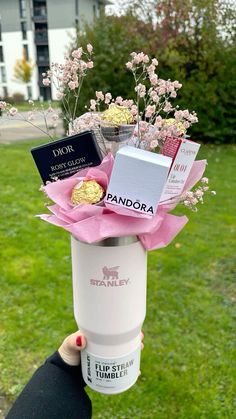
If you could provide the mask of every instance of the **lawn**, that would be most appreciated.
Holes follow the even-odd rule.
[[[234,197],[235,191],[235,146],[218,147],[208,146],[201,149],[201,157],[206,157],[209,163],[206,174],[211,179],[211,188],[217,191],[216,197],[207,197],[204,205],[199,208],[199,213],[189,213],[190,222],[169,247],[149,253],[148,276],[147,316],[144,326],[145,338],[145,348],[142,355],[141,376],[136,385],[125,393],[115,396],[103,396],[88,389],[93,405],[94,419],[231,419],[235,418],[236,373],[235,364],[236,355],[235,334],[236,315],[235,306],[235,250],[236,246]],[[70,248],[70,236],[60,229],[37,219],[34,215],[45,211],[43,195],[39,191],[40,181],[29,151],[36,141],[0,146],[1,164],[1,201],[0,250],[1,255],[0,298],[1,303],[0,348],[1,393],[13,400],[34,371],[58,346],[63,337],[76,329],[72,307]]]
[[[41,104],[46,110],[50,104],[53,108],[57,108],[60,107],[60,102],[58,101],[46,101],[42,102],[38,101],[34,101],[34,104],[35,108],[41,108]],[[32,105],[29,104],[27,100],[23,102],[18,103],[14,103],[11,105],[17,108],[19,112],[24,112],[31,111],[32,109]]]

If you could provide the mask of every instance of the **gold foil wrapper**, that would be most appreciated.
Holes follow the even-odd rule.
[[[71,201],[73,205],[78,205],[83,203],[86,204],[94,204],[100,202],[103,197],[105,193],[104,188],[98,183],[94,180],[86,180],[79,183],[73,188],[71,197]]]
[[[102,120],[106,122],[110,125],[111,124],[117,126],[119,126],[125,124],[131,124],[133,121],[133,117],[129,109],[128,108],[113,104],[111,104],[107,110],[103,112],[101,116]]]
[[[170,125],[176,126],[179,132],[184,135],[185,133],[186,135],[186,129],[183,124],[182,122],[178,122],[173,118],[169,118],[164,121],[164,126],[172,126]]]

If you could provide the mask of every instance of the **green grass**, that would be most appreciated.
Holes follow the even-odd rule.
[[[116,396],[104,396],[88,390],[92,400],[95,419],[127,419],[132,418],[149,419],[212,419],[235,418],[236,371],[235,366],[235,283],[235,210],[233,206],[235,190],[235,146],[217,147],[202,147],[201,157],[206,157],[209,163],[206,174],[211,179],[211,188],[217,191],[217,196],[208,198],[197,214],[189,214],[190,222],[169,247],[149,253],[147,312],[144,328],[145,334],[145,348],[142,355],[141,376],[137,384],[127,392]],[[33,216],[44,211],[42,194],[38,192],[40,181],[29,151],[35,142],[1,146],[1,219],[0,228],[1,278],[0,298],[1,304],[0,339],[0,350],[1,392],[14,399],[33,372],[59,345],[63,337],[76,329],[72,307],[71,272],[69,235],[60,229],[41,221]]]
[[[60,102],[58,101],[49,101],[44,102],[34,101],[34,104],[35,108],[39,108],[39,110],[42,104],[46,110],[50,104],[53,108],[57,108],[60,107]],[[24,112],[31,111],[32,109],[32,105],[29,104],[28,101],[23,101],[25,102],[16,103],[11,106],[15,106],[18,110],[20,112]]]

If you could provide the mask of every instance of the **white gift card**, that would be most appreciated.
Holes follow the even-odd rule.
[[[175,197],[180,196],[184,188],[187,179],[195,159],[201,145],[189,140],[177,138],[167,138],[167,140],[165,141],[162,153],[173,158],[173,160],[166,184],[161,197],[161,202],[165,201],[165,202]]]
[[[129,146],[124,146],[117,152],[112,172],[105,199],[106,202],[128,208],[132,210],[148,214],[152,216],[155,215],[160,198],[167,178],[168,172],[172,162],[172,159],[163,155],[154,153]]]

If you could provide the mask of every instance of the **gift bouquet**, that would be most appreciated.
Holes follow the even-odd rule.
[[[83,80],[89,70],[93,68],[93,47],[88,43],[86,52],[80,47],[65,59],[65,64],[53,64],[44,76],[43,83],[47,86],[53,83],[57,90],[57,96],[62,102],[68,126],[67,137],[33,148],[32,154],[44,184],[41,189],[53,203],[47,206],[50,213],[38,216],[43,220],[65,229],[71,234],[74,310],[76,321],[87,339],[87,347],[82,353],[82,370],[85,382],[96,391],[112,394],[121,392],[131,387],[138,378],[140,361],[140,333],[146,310],[147,251],[167,246],[183,228],[188,220],[186,216],[178,216],[171,213],[177,205],[183,205],[193,211],[197,211],[197,203],[203,204],[204,193],[216,193],[209,190],[208,179],[203,175],[207,162],[196,158],[200,145],[188,138],[187,131],[192,124],[198,122],[195,112],[180,109],[171,104],[181,86],[180,82],[160,79],[156,71],[158,60],[143,53],[132,52],[126,67],[134,76],[135,99],[112,98],[111,92],[96,91],[84,115],[76,118],[76,111]],[[1,101],[1,107],[7,109],[10,114],[17,114],[8,105]],[[76,99],[71,109],[71,95]],[[44,114],[45,119],[51,111]]]

